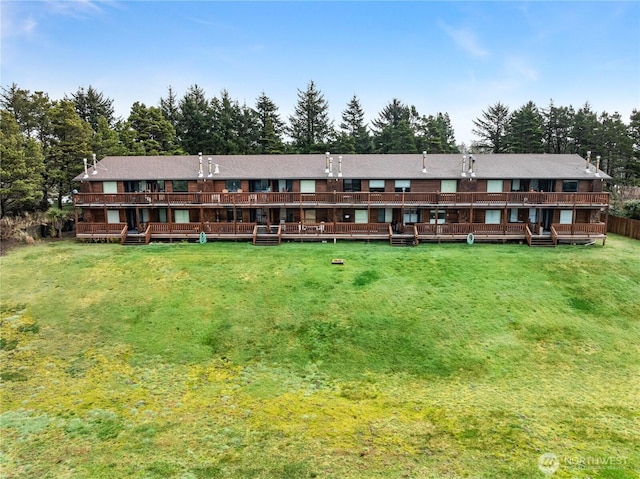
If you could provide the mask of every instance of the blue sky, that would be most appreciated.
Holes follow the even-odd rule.
[[[170,85],[180,97],[190,85],[199,84],[210,98],[227,88],[232,98],[252,106],[262,91],[276,103],[284,120],[293,113],[298,89],[303,90],[312,79],[330,104],[330,116],[338,123],[348,101],[357,94],[369,122],[395,97],[426,115],[449,112],[458,142],[474,140],[472,121],[498,100],[515,110],[531,99],[541,108],[553,104],[578,108],[588,101],[596,112],[619,112],[627,123],[631,111],[640,107],[640,1],[575,2],[571,1],[497,2],[364,2],[241,2],[195,1],[191,2],[109,1],[1,1],[2,39],[0,82],[5,88],[15,82],[20,88],[47,93],[56,100],[90,85],[114,100],[116,115],[126,118],[135,100],[155,107]]]

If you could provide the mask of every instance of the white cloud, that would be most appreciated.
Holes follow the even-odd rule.
[[[463,50],[471,56],[479,58],[489,56],[489,51],[483,47],[472,30],[464,28],[455,28],[439,20],[438,24],[441,29]]]
[[[27,14],[18,8],[14,8],[15,4],[3,2],[0,5],[1,13],[1,25],[0,29],[2,38],[31,36],[35,31],[38,24],[32,15]]]

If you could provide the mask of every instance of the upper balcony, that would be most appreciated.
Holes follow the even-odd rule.
[[[497,193],[475,192],[442,193],[346,192],[309,193],[291,192],[257,192],[223,193],[200,192],[186,193],[161,193],[79,193],[73,196],[74,205],[78,207],[108,207],[112,208],[133,207],[218,207],[267,208],[271,207],[294,208],[338,207],[343,208],[380,208],[391,207],[456,208],[484,207],[488,208],[547,207],[607,207],[609,203],[609,193],[502,192]]]

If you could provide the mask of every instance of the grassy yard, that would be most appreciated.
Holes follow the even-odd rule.
[[[638,478],[640,463],[640,242],[612,235],[604,246],[566,246],[550,249],[513,245],[423,244],[415,248],[393,248],[384,243],[290,244],[264,249],[244,243],[162,244],[126,248],[119,245],[62,242],[18,248],[1,258],[0,385],[0,474],[7,478],[378,478],[546,478],[575,478]],[[331,265],[331,258],[344,258],[344,265]]]

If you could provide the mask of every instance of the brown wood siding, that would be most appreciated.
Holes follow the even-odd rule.
[[[411,192],[440,192],[440,184],[441,186],[440,180],[432,179],[422,179],[418,180],[412,180],[411,185]]]
[[[589,223],[590,216],[590,212],[587,210],[576,210],[576,214],[575,216],[574,223]]]

